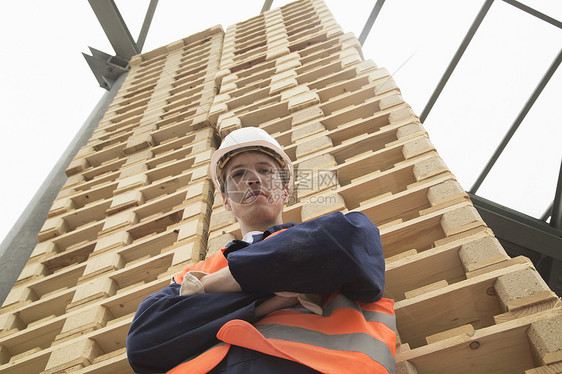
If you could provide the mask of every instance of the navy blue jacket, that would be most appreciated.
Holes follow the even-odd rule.
[[[340,291],[352,300],[367,302],[379,301],[384,288],[384,260],[379,231],[363,213],[351,212],[346,215],[336,212],[298,225],[291,224],[277,225],[254,237],[254,243],[250,244],[236,239],[224,251],[231,273],[242,288],[243,292],[233,293],[211,293],[187,296],[179,296],[180,285],[172,284],[161,291],[148,297],[139,306],[129,331],[127,339],[127,352],[129,361],[134,370],[139,373],[164,372],[190,358],[198,355],[218,342],[216,334],[223,324],[234,319],[241,319],[251,323],[256,322],[255,309],[262,302],[272,297],[274,292],[286,291],[302,293],[329,294]],[[227,356],[212,372],[217,373],[287,373],[312,373],[316,371],[302,365],[238,347],[232,347]],[[268,235],[284,228],[290,228],[264,241]]]

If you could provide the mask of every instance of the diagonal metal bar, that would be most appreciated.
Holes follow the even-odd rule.
[[[542,20],[559,28],[562,28],[562,22],[559,21],[526,5],[514,0],[503,0],[504,2],[509,4],[521,10]]]
[[[476,17],[456,52],[450,63],[422,112],[420,119],[422,123],[424,122],[439,96],[462,56],[491,6],[494,0],[486,0]]]
[[[470,193],[475,194],[494,165],[497,160],[520,125],[542,91],[562,61],[562,48],[557,56],[526,103],[504,138],[494,153],[486,166],[479,176],[470,190]]]
[[[365,24],[359,37],[359,41],[361,45],[362,47],[376,19],[377,18],[384,3],[384,0],[377,0]]]
[[[158,0],[151,0],[148,7],[147,12],[136,43],[139,53],[142,52],[143,47],[153,18],[158,2]]]
[[[43,225],[54,200],[67,179],[65,170],[76,155],[80,148],[86,144],[99,124],[119,90],[127,75],[126,73],[118,77],[112,88],[103,94],[99,101],[65,150],[61,153],[60,157],[16,222],[5,237],[0,243],[0,305],[2,305],[25,265],[38,242],[37,236]]]
[[[540,218],[540,220],[546,222],[547,219],[551,216],[553,205],[553,203],[551,203]]]
[[[89,3],[92,8],[112,46],[119,57],[128,60],[134,55],[138,54],[139,50],[128,29],[114,1],[112,0],[89,0]]]
[[[555,228],[560,229],[562,228],[562,161],[561,166],[559,174],[555,196],[552,206],[550,225]]]
[[[264,3],[264,4],[260,12],[260,14],[261,14],[269,10],[270,10],[271,6],[272,6],[273,0],[265,0]]]
[[[562,278],[560,278],[562,267],[562,231],[530,216],[469,193],[470,198],[481,217],[492,230],[508,254],[513,257],[523,255],[532,259],[537,269],[553,291],[562,297]]]

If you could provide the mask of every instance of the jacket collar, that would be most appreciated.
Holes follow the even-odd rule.
[[[269,228],[262,233],[253,235],[253,244],[263,240],[272,234],[280,230],[291,228],[297,224],[291,222],[290,223],[286,223],[278,225],[275,225]],[[231,253],[251,245],[251,244],[241,240],[236,239],[226,245],[223,253],[226,258],[230,252]]]

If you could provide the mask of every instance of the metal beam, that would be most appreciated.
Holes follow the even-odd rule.
[[[421,114],[420,119],[422,123],[424,122],[439,96],[463,54],[484,18],[492,4],[494,0],[486,0],[476,17],[460,45],[442,77]]]
[[[469,193],[470,198],[484,221],[490,227],[509,255],[513,257],[521,255],[531,258],[540,274],[547,282],[550,288],[560,296],[562,296],[562,230],[550,226],[546,223],[475,195]]]
[[[139,36],[136,43],[139,53],[142,51],[150,25],[156,9],[159,0],[151,0],[144,19]]]
[[[562,261],[554,259],[552,259],[552,264],[550,269],[550,273],[548,279],[548,284],[551,289],[556,292],[558,296],[562,296]]]
[[[551,215],[550,225],[555,228],[562,229],[562,161],[561,166],[559,174],[555,196],[552,206]]]
[[[502,141],[494,153],[486,166],[479,176],[470,190],[470,193],[475,194],[501,154],[514,134],[535,102],[550,79],[562,61],[562,48],[557,56],[539,83],[514,122]]]
[[[494,232],[497,237],[533,251],[553,258],[558,260],[562,260],[562,230],[553,227],[537,219],[511,209],[470,193],[469,194],[471,200],[485,222]]]
[[[140,53],[140,51],[132,37],[114,1],[112,0],[89,0],[89,3],[93,10],[118,57],[128,60],[134,55]]]
[[[362,47],[376,19],[377,18],[384,3],[384,0],[377,0],[367,20],[359,37],[359,41],[361,45]]]
[[[264,3],[264,4],[260,12],[260,14],[261,14],[269,10],[270,10],[271,6],[273,2],[273,0],[265,0]]]
[[[521,10],[542,20],[559,28],[562,28],[562,22],[559,21],[526,5],[514,0],[502,0],[505,2]]]
[[[110,90],[117,79],[120,75],[128,70],[128,61],[119,58],[119,57],[110,55],[91,47],[89,47],[92,54],[91,56],[83,53],[83,55],[95,76],[100,86],[101,87]]]
[[[553,203],[551,203],[547,209],[545,211],[541,217],[540,220],[546,222],[546,221],[551,215],[552,210],[553,206]]]
[[[61,156],[5,238],[0,245],[0,304],[1,306],[28,260],[30,255],[37,244],[37,236],[44,223],[53,202],[66,180],[65,170],[80,149],[88,140],[99,123],[118,91],[127,74],[122,74],[113,86],[110,91],[105,92],[93,110]]]

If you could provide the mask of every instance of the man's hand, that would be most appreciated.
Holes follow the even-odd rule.
[[[235,280],[228,267],[228,266],[214,273],[203,276],[200,280],[204,287],[206,293],[225,292],[241,292],[242,290],[240,284]],[[295,305],[299,302],[296,296],[287,297],[275,295],[275,296],[259,305],[255,310],[256,316],[261,317],[280,309]]]
[[[200,279],[206,293],[229,292],[241,292],[242,290],[240,284],[236,281],[232,275],[228,266],[220,270],[211,274],[206,275]]]

